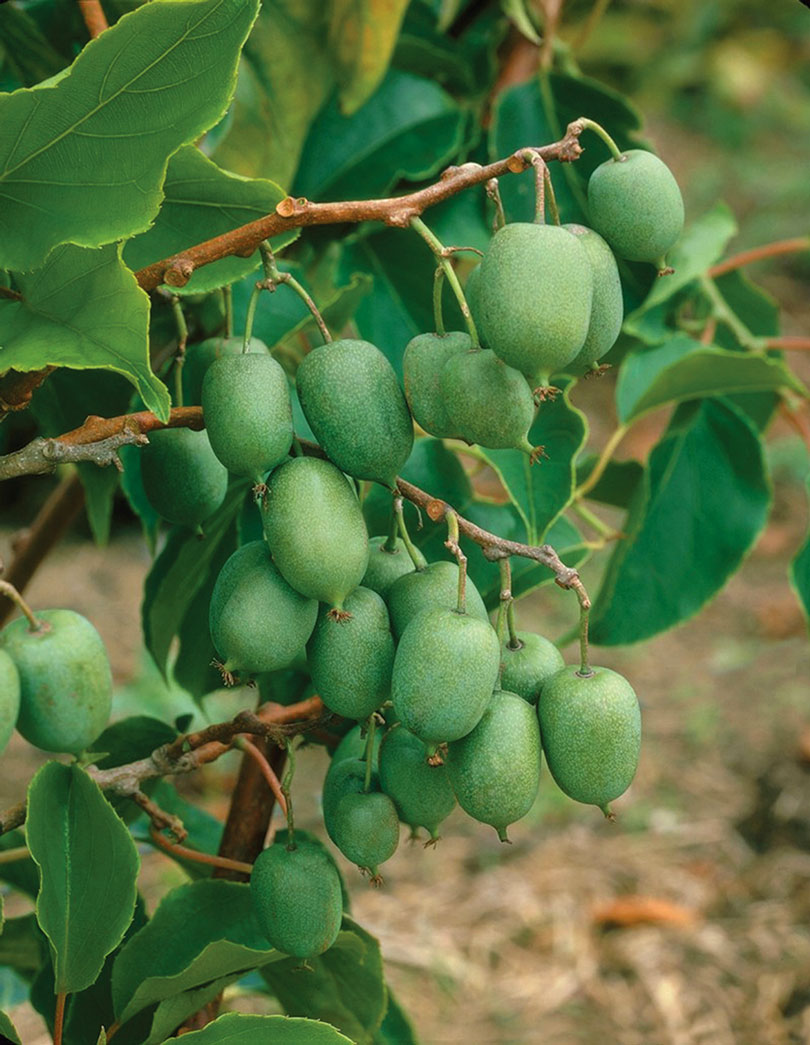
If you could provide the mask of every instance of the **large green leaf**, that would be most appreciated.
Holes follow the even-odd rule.
[[[142,623],[145,643],[160,671],[166,676],[168,653],[173,640],[178,633],[198,591],[209,580],[211,564],[217,559],[222,545],[233,547],[236,523],[249,484],[243,480],[232,483],[222,507],[206,522],[206,535],[203,541],[188,528],[176,527],[171,530],[165,545],[146,578],[142,608]]]
[[[790,581],[799,601],[805,616],[810,624],[810,531],[808,536],[800,547],[789,568]],[[810,482],[807,489],[810,495]]]
[[[343,112],[352,113],[365,103],[377,87],[387,68],[409,0],[332,0],[328,41],[340,85],[340,100]]]
[[[15,1045],[20,1045],[20,1039],[13,1024],[7,1014],[0,1010],[0,1035],[4,1036],[7,1040]]]
[[[388,986],[387,991],[387,1007],[385,1016],[381,1025],[373,1039],[373,1045],[419,1045],[415,1031],[408,1017],[399,1004]]]
[[[36,916],[32,913],[18,917],[9,919],[3,925],[0,934],[0,967],[8,967],[29,981],[49,959],[47,940],[37,924]]]
[[[466,121],[463,112],[448,94],[430,80],[392,69],[366,104],[351,116],[341,116],[336,97],[324,107],[310,129],[294,181],[295,194],[319,200],[372,197],[383,194],[402,178],[417,180],[429,178],[439,171],[459,151]]]
[[[527,543],[538,544],[551,523],[570,504],[576,481],[575,461],[587,437],[587,421],[583,413],[571,405],[567,391],[541,405],[529,433],[529,439],[533,446],[543,445],[548,456],[531,465],[527,454],[517,450],[483,450],[483,455],[497,473],[512,502],[520,513],[526,527]]]
[[[761,355],[705,346],[685,334],[677,334],[668,342],[628,355],[623,362],[616,387],[617,409],[621,422],[626,424],[667,403],[712,396],[791,389],[803,395],[804,387],[780,359]]]
[[[123,256],[133,271],[201,242],[274,212],[276,204],[287,195],[278,185],[265,179],[248,179],[221,169],[192,145],[178,149],[169,162],[163,189],[164,199],[152,227],[126,243]],[[257,250],[249,258],[231,257],[210,264],[193,273],[188,283],[177,291],[184,294],[209,291],[240,279],[257,268],[261,260]],[[279,250],[296,238],[297,229],[272,239],[274,249]]]
[[[41,369],[51,365],[79,369],[103,368],[121,374],[137,387],[147,407],[164,420],[168,417],[169,393],[150,369],[148,351],[149,300],[120,258],[120,245],[109,245],[96,251],[67,244],[52,251],[43,267],[34,272],[17,276],[17,285],[23,296],[21,302],[0,298],[0,372],[13,368],[22,372]]]
[[[322,1020],[346,1034],[357,1045],[371,1045],[376,1031],[381,1025],[386,1009],[386,993],[381,956],[378,941],[350,919],[344,918],[342,930],[332,947],[322,955],[309,960],[313,972],[301,976],[299,959],[287,959],[262,968],[262,975],[286,1012],[292,1016],[303,1015]]]
[[[623,528],[628,535],[614,550],[592,612],[590,635],[595,644],[614,645],[644,640],[691,617],[720,590],[751,548],[767,519],[771,496],[760,440],[750,421],[731,404],[719,399],[679,406],[664,437],[650,455],[648,471]]]
[[[124,945],[113,967],[112,988],[116,1016],[122,1024],[147,1007],[184,996],[200,1006],[218,992],[219,986],[206,998],[202,997],[212,984],[236,978],[249,970],[286,957],[272,947],[257,927],[248,885],[217,879],[202,879],[174,889],[164,897],[150,922]]]
[[[10,74],[15,86],[31,86],[58,73],[66,63],[62,56],[54,49],[29,13],[14,4],[9,3],[0,8],[0,65],[6,75]]]
[[[314,1020],[281,1016],[263,1016],[228,1013],[220,1017],[202,1030],[183,1036],[188,1038],[188,1045],[352,1045],[351,1041],[332,1027]]]
[[[97,786],[81,768],[51,762],[42,767],[29,786],[26,832],[29,851],[40,868],[41,884],[36,906],[37,918],[52,947],[55,975],[55,991],[72,993],[84,989],[95,981],[107,956],[121,940],[133,917],[139,859],[130,835]]]
[[[636,493],[644,475],[644,466],[635,460],[612,461],[609,462],[596,484],[587,494],[587,498],[612,506],[627,509]],[[577,485],[582,484],[590,475],[598,460],[597,454],[590,454],[579,459],[577,463]]]
[[[85,47],[68,72],[56,85],[20,90],[0,99],[0,193],[4,201],[0,214],[0,266],[23,271],[41,265],[52,247],[68,241],[91,248],[145,229],[158,210],[167,161],[179,146],[196,138],[222,115],[234,88],[237,57],[257,12],[258,0],[155,0],[126,16]]]
[[[311,122],[334,86],[334,67],[327,42],[330,6],[321,0],[264,0],[258,18],[246,43],[234,102],[227,120],[214,137],[214,159],[222,166],[245,175],[267,177],[286,187],[290,184]]]

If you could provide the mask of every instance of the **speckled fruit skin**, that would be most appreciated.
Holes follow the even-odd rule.
[[[20,707],[20,678],[14,663],[8,654],[0,649],[0,754],[4,750],[15,727]]]
[[[358,793],[364,791],[366,766],[363,757],[347,757],[331,764],[325,776],[322,791],[322,815],[325,829],[331,840],[337,844],[337,837],[335,831],[335,818],[339,804],[346,795]],[[371,791],[379,791],[379,773],[373,769],[370,784]]]
[[[441,374],[441,388],[447,411],[456,430],[465,441],[489,448],[517,448],[531,455],[533,448],[528,439],[528,432],[534,420],[535,408],[532,392],[522,374],[506,364],[491,351],[478,349],[455,355],[447,361]]]
[[[202,409],[213,452],[231,473],[261,482],[267,472],[286,458],[292,445],[293,431],[290,395],[286,375],[277,361],[268,355],[249,353],[222,356],[210,365],[205,375],[202,388]]]
[[[564,659],[556,646],[549,640],[535,633],[519,631],[517,636],[521,644],[520,648],[514,649],[507,643],[502,647],[501,654],[502,664],[501,685],[504,690],[515,693],[531,704],[536,705],[543,686],[550,677],[565,667]]]
[[[666,164],[653,154],[643,150],[629,150],[616,159],[607,160],[592,172],[588,186],[588,206],[591,224],[619,256],[629,260],[659,263],[680,236],[684,221],[684,205],[678,184]]]
[[[578,353],[584,344],[590,320],[593,279],[589,262],[583,246],[575,236],[559,226],[512,222],[496,232],[480,267],[481,271],[475,291],[476,309],[473,314],[484,342],[507,364],[523,373],[532,384],[547,384],[550,375],[563,369]]]
[[[344,339],[319,346],[308,354],[299,366],[296,377],[297,389],[303,411],[317,439],[331,460],[343,471],[359,479],[375,480],[390,488],[394,486],[398,472],[409,456],[413,445],[413,424],[405,398],[391,364],[376,346],[367,341]]]
[[[27,741],[45,751],[78,754],[86,750],[105,728],[110,713],[112,698],[112,680],[109,662],[103,642],[95,628],[87,619],[71,610],[58,609],[38,612],[37,616],[45,628],[32,632],[25,618],[14,620],[0,634],[0,646],[13,660],[20,678],[20,705],[17,729]]]
[[[278,670],[292,665],[310,636],[317,620],[318,607],[317,601],[302,595],[291,587],[274,564],[264,541],[254,541],[240,548],[226,561],[215,584],[209,608],[209,625],[213,644],[224,663],[224,671],[251,674]]]
[[[442,560],[430,564],[422,570],[413,571],[405,575],[391,586],[386,597],[394,635],[399,638],[416,615],[424,610],[435,608],[453,609],[457,606],[458,583],[458,564]],[[479,592],[468,576],[466,583],[466,611],[469,616],[489,623],[487,611]]]
[[[326,606],[321,606],[316,625],[307,645],[307,659],[316,691],[330,710],[346,718],[365,719],[388,699],[394,658],[394,641],[391,633],[387,608],[381,596],[369,589],[358,586],[344,601],[344,610],[352,615],[349,620],[336,620]]]
[[[363,725],[359,722],[345,734],[333,752],[327,775],[341,762],[346,759],[353,758],[359,759],[365,754],[366,738],[363,734]],[[374,750],[375,754],[374,763],[375,769],[377,765],[377,755],[382,739],[382,732],[377,728],[374,739]]]
[[[389,538],[385,536],[374,536],[369,540],[369,563],[361,585],[384,596],[399,577],[414,572],[414,564],[401,538],[396,538],[394,551],[388,551],[384,546]],[[423,564],[427,562],[421,557]]]
[[[360,584],[368,565],[368,537],[360,505],[349,481],[333,464],[321,459],[300,457],[287,461],[269,477],[267,492],[262,503],[262,516],[265,535],[278,568],[290,584],[303,594],[340,609],[349,593]]]
[[[590,322],[585,342],[579,353],[567,367],[570,372],[578,375],[587,370],[613,347],[620,333],[624,314],[621,283],[614,254],[605,240],[593,230],[579,224],[568,224],[562,226],[578,238],[585,249],[591,265],[593,277],[593,296]]]
[[[345,795],[338,804],[334,819],[335,844],[347,859],[376,876],[379,865],[392,857],[398,846],[400,829],[395,805],[390,797],[378,791],[361,792]]]
[[[228,484],[228,473],[213,451],[206,431],[195,431],[184,427],[154,431],[149,436],[149,445],[143,447],[139,455],[143,487],[149,502],[159,515],[170,523],[197,528],[217,510],[224,500]]]
[[[457,803],[444,765],[431,766],[427,760],[427,751],[422,741],[400,724],[387,732],[380,747],[379,762],[380,787],[394,802],[400,820],[413,828],[424,827],[433,839],[438,838],[438,826],[452,811]]]
[[[242,354],[243,337],[216,337],[187,346],[182,373],[183,401],[184,405],[201,405],[202,384],[208,368],[216,359],[226,355]],[[264,342],[256,338],[251,338],[248,345],[248,352],[269,355],[269,348]]]
[[[417,615],[401,635],[395,658],[392,683],[392,696],[395,712],[404,726],[423,741],[431,755],[439,743],[462,738],[477,725],[487,706],[498,674],[500,656],[497,635],[490,625],[465,614],[450,609],[430,609]]]
[[[541,760],[540,732],[534,709],[518,695],[504,691],[496,691],[476,728],[465,737],[450,744],[446,760],[448,775],[459,804],[474,819],[495,827],[501,841],[508,841],[506,830],[508,826],[528,813],[535,799],[539,784]]]
[[[309,958],[323,953],[332,946],[340,930],[343,912],[340,876],[329,854],[317,843],[299,840],[291,851],[283,845],[275,844],[262,851],[254,863],[250,881],[251,897],[259,926],[273,947],[295,958]]]
[[[567,666],[545,683],[538,705],[538,714],[543,746],[551,773],[559,787],[572,798],[582,803],[598,805],[605,812],[609,802],[623,794],[633,780],[639,759],[641,735],[641,715],[635,692],[623,676],[607,668],[594,667],[592,677],[580,677],[577,666]]]
[[[414,418],[425,431],[438,438],[458,438],[461,433],[451,420],[441,388],[441,375],[446,363],[458,354],[467,352],[473,347],[469,334],[454,331],[445,334],[429,333],[417,335],[406,346],[403,358],[403,376],[406,397]]]

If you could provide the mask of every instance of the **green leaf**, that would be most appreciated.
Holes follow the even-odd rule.
[[[273,212],[277,203],[287,195],[278,185],[265,179],[248,179],[221,169],[192,145],[181,147],[170,159],[163,188],[164,199],[153,225],[145,232],[128,241],[124,248],[124,259],[134,271],[198,243],[230,231]],[[235,281],[254,271],[261,262],[258,250],[249,257],[229,257],[205,266],[193,273],[188,283],[174,292],[183,294],[206,292]],[[272,238],[272,247],[278,251],[297,237],[298,229]]]
[[[789,577],[791,585],[799,601],[800,605],[810,626],[810,531],[808,535],[796,554],[789,568]],[[810,482],[808,482],[808,494],[810,494]]]
[[[47,366],[61,366],[79,370],[101,368],[121,374],[137,387],[147,408],[163,420],[168,418],[169,396],[166,388],[151,371],[148,353],[149,300],[121,260],[120,245],[111,245],[94,251],[66,244],[52,251],[43,267],[32,273],[18,275],[16,279],[23,301],[0,300],[0,372],[13,368],[23,372],[41,369]]]
[[[123,446],[119,452],[119,457],[122,463],[123,471],[120,476],[120,486],[132,511],[140,520],[145,541],[151,553],[154,554],[161,522],[160,517],[152,507],[146,496],[142,481],[140,463],[140,448],[135,446]]]
[[[290,185],[311,122],[334,86],[334,67],[327,41],[330,7],[321,0],[263,0],[257,21],[245,45],[236,94],[227,120],[214,136],[213,157],[220,165],[244,175],[269,177],[283,186]]]
[[[570,503],[576,483],[575,461],[587,437],[587,421],[584,414],[572,406],[566,391],[553,400],[544,402],[540,407],[529,433],[529,440],[533,446],[543,446],[548,456],[531,465],[527,455],[517,450],[494,450],[481,448],[483,456],[496,472],[511,500],[523,518],[529,544],[539,543],[550,524]]]
[[[182,996],[200,1006],[217,993],[220,986],[203,997],[212,983],[235,979],[250,970],[285,957],[272,948],[260,931],[254,917],[249,885],[217,879],[202,879],[174,889],[163,898],[150,922],[124,945],[113,967],[112,987],[116,1016],[122,1024],[147,1007]]]
[[[63,78],[56,85],[22,90],[0,98],[0,189],[5,203],[0,214],[0,266],[24,271],[41,265],[52,248],[65,241],[92,248],[146,229],[159,208],[167,161],[180,145],[194,140],[223,114],[234,88],[238,55],[256,14],[258,0],[185,0],[184,4],[155,0],[126,16],[86,46]]]
[[[48,942],[37,924],[36,916],[33,913],[10,919],[5,922],[0,933],[0,966],[11,968],[24,979],[30,980],[49,959]]]
[[[667,255],[668,264],[675,270],[673,274],[657,279],[639,311],[645,311],[670,299],[690,282],[703,273],[722,256],[729,241],[737,233],[737,225],[734,215],[725,203],[719,201],[713,208],[687,226],[677,244]],[[627,319],[632,322],[635,313]]]
[[[202,1030],[183,1036],[188,1038],[188,1045],[352,1045],[351,1041],[332,1027],[314,1020],[281,1016],[263,1016],[228,1013],[220,1017]]]
[[[203,541],[188,528],[176,527],[171,530],[163,550],[153,564],[145,582],[142,621],[145,643],[160,671],[166,678],[168,653],[173,639],[178,633],[197,593],[210,577],[211,564],[220,556],[222,546],[234,547],[236,521],[249,485],[246,480],[236,480],[231,485],[222,506],[206,523],[206,535]]]
[[[15,1028],[10,1019],[4,1012],[0,1011],[0,1034],[10,1042],[16,1045],[21,1045],[20,1040]]]
[[[417,1036],[411,1022],[391,991],[390,987],[387,987],[387,1007],[384,1019],[373,1039],[373,1045],[419,1045]]]
[[[409,0],[332,0],[328,41],[340,85],[341,109],[348,114],[353,113],[368,100],[379,84],[387,69]]]
[[[591,615],[590,637],[595,644],[612,645],[641,641],[689,618],[720,590],[753,545],[765,523],[772,498],[760,441],[751,423],[740,411],[721,399],[679,406],[665,435],[650,455],[648,471],[623,528],[628,535],[614,550]]]
[[[779,358],[704,346],[686,334],[679,334],[664,343],[627,356],[623,362],[616,387],[617,408],[620,421],[626,424],[667,403],[712,396],[790,389],[804,395],[804,387]]]
[[[633,460],[612,461],[608,464],[595,486],[587,494],[588,499],[620,508],[628,508],[644,477],[644,466],[637,461]],[[590,475],[598,459],[597,455],[590,455],[577,461],[577,486],[581,485]]]
[[[314,971],[301,976],[299,959],[287,959],[267,966],[260,971],[286,1012],[292,1016],[303,1015],[322,1020],[346,1034],[357,1045],[371,1045],[375,1032],[381,1025],[386,1009],[386,993],[381,956],[378,941],[350,919],[344,918],[343,927],[332,947],[322,955],[308,961]]]
[[[716,286],[728,305],[754,336],[769,337],[778,335],[780,331],[780,306],[771,294],[751,281],[743,271],[735,270],[715,279]],[[736,348],[738,343],[725,324],[719,324],[715,338],[723,347]]]
[[[430,80],[392,69],[367,103],[350,117],[341,115],[336,98],[330,99],[313,123],[305,143],[300,164],[294,179],[295,194],[318,200],[365,198],[384,194],[401,179],[420,180],[432,177],[456,155],[462,143],[466,121],[464,113],[449,95]]]
[[[51,942],[55,972],[55,988],[58,993],[80,991],[94,982],[107,956],[119,943],[133,917],[139,859],[130,835],[90,777],[80,768],[51,762],[42,767],[29,786],[26,832],[30,853],[40,868],[41,884],[36,906],[38,923]]]

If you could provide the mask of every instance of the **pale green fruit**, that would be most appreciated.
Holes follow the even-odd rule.
[[[501,685],[504,690],[518,694],[531,704],[536,704],[545,682],[565,666],[564,659],[556,646],[546,638],[537,634],[521,631],[517,633],[518,645],[514,647],[507,642],[501,649],[502,666]]]
[[[441,385],[441,376],[446,363],[456,355],[469,351],[473,346],[468,334],[454,331],[445,334],[427,333],[418,335],[407,344],[403,358],[403,375],[406,397],[414,418],[425,431],[437,438],[457,438],[461,435],[450,416]]]
[[[457,604],[459,573],[458,564],[444,560],[432,563],[423,569],[409,572],[392,584],[386,595],[393,631],[396,637],[401,636],[408,624],[423,610],[434,608],[454,609]],[[468,576],[466,582],[466,613],[489,624],[487,611],[479,592]]]
[[[621,283],[614,254],[603,238],[593,230],[581,225],[570,224],[563,226],[579,239],[586,251],[593,272],[593,296],[590,322],[585,342],[579,353],[566,368],[572,373],[579,374],[589,369],[613,347],[620,333],[624,314]]]
[[[16,725],[20,706],[20,678],[13,661],[7,653],[0,649],[0,754],[4,750]]]

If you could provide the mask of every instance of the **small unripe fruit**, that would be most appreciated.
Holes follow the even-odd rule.
[[[413,424],[404,396],[390,362],[373,344],[361,340],[345,339],[325,344],[311,351],[300,364],[296,376],[297,390],[303,411],[317,439],[331,460],[343,471],[359,479],[374,480],[389,488],[394,487],[398,472],[409,456],[413,445]]]
[[[570,224],[562,226],[580,239],[590,262],[593,276],[593,296],[590,323],[584,345],[578,354],[566,369],[575,374],[579,374],[589,369],[613,347],[620,333],[624,314],[621,283],[615,258],[611,249],[602,237],[593,230],[581,225]]]
[[[343,736],[333,753],[327,776],[345,759],[362,759],[366,749],[366,737],[363,733],[363,725],[359,722]],[[382,730],[376,729],[373,745],[374,749],[373,767],[377,769],[377,756],[382,738]]]
[[[346,858],[371,874],[373,878],[378,878],[378,865],[389,859],[397,849],[399,841],[399,821],[393,801],[386,795],[378,791],[349,793],[339,801],[334,818],[334,842]]]
[[[445,334],[427,333],[418,335],[407,344],[403,358],[403,375],[406,397],[414,418],[425,431],[437,438],[458,438],[460,433],[450,417],[441,386],[441,376],[445,364],[456,355],[469,351],[473,346],[468,334],[454,331]]]
[[[647,261],[664,267],[664,257],[680,236],[684,221],[684,207],[679,187],[667,165],[652,153],[635,148],[603,163],[592,172],[588,186],[588,206],[591,223],[620,257],[635,261]]]
[[[478,349],[454,355],[446,364],[441,374],[441,388],[447,411],[455,429],[465,441],[489,448],[517,448],[533,457],[534,449],[528,439],[528,432],[534,419],[535,407],[532,393],[521,373],[506,364],[491,351]]]
[[[594,667],[590,676],[583,677],[575,666],[566,666],[545,683],[538,705],[538,713],[543,746],[551,773],[559,787],[570,797],[580,802],[597,805],[609,816],[608,803],[623,794],[633,780],[639,759],[641,734],[641,715],[636,693],[623,676],[607,668]]]
[[[477,724],[487,707],[499,670],[499,645],[496,633],[488,623],[450,609],[431,609],[418,614],[403,632],[396,652],[392,683],[392,697],[395,711],[403,725],[426,744],[429,754],[433,754],[440,743],[457,739],[469,733]]]
[[[396,538],[394,550],[389,551],[386,546],[389,541],[388,536],[375,536],[369,540],[369,563],[361,585],[375,591],[384,597],[392,585],[399,577],[414,571],[414,565],[404,543],[400,538]],[[427,562],[421,557],[424,566]]]
[[[264,541],[254,541],[242,547],[225,563],[214,587],[209,608],[209,623],[213,644],[223,660],[223,674],[239,672],[250,674],[273,671],[287,667],[294,662],[311,635],[317,618],[318,606],[316,601],[301,594],[290,586],[274,564]]]
[[[585,250],[577,238],[559,226],[525,223],[506,224],[496,233],[482,262],[475,290],[476,310],[474,314],[483,342],[507,364],[523,373],[533,385],[547,385],[550,375],[563,369],[580,351],[585,341],[590,320],[593,278]]]
[[[366,763],[363,757],[347,757],[337,762],[332,762],[325,776],[322,791],[322,813],[324,826],[330,838],[337,844],[335,829],[335,818],[339,804],[346,795],[364,791],[366,771]],[[379,791],[379,779],[377,771],[373,767],[370,782],[370,790]]]
[[[290,395],[285,372],[272,356],[253,353],[223,356],[212,363],[206,372],[202,389],[202,408],[211,446],[222,464],[233,474],[246,477],[259,484],[268,471],[286,458],[292,445],[293,431]]]
[[[45,610],[36,614],[43,627],[32,631],[27,620],[22,618],[12,621],[0,634],[0,644],[14,663],[20,678],[20,706],[17,729],[26,740],[45,751],[81,754],[100,735],[108,721],[112,701],[112,680],[109,662],[103,642],[95,628],[87,619],[70,609]]]
[[[243,354],[243,337],[215,337],[187,346],[182,373],[183,405],[200,405],[203,381],[208,368],[215,360],[223,356]],[[264,342],[256,338],[251,338],[246,351],[269,356],[269,349]]]
[[[296,590],[341,611],[347,595],[360,584],[368,565],[368,537],[361,508],[354,491],[346,477],[331,463],[322,459],[299,457],[286,462],[270,476],[267,491],[262,503],[262,515],[264,531],[274,559],[281,573]]]
[[[20,706],[20,678],[13,661],[7,653],[0,649],[0,754],[4,750],[16,725]]]
[[[501,649],[502,666],[501,683],[504,690],[515,693],[531,704],[536,705],[545,682],[565,666],[564,659],[556,646],[546,638],[537,634],[521,631],[516,634],[520,645],[513,647],[507,642]]]
[[[457,563],[441,560],[428,565],[425,569],[409,572],[392,584],[386,596],[394,635],[399,638],[412,620],[423,610],[435,608],[453,609],[457,605],[459,574]],[[468,576],[466,582],[466,612],[470,616],[489,624],[487,611],[479,592]]]
[[[316,691],[330,710],[346,718],[365,719],[389,698],[394,654],[394,641],[391,634],[387,608],[381,597],[369,589],[358,586],[344,601],[344,610],[350,615],[348,619],[335,619],[326,606],[321,607],[315,627],[307,646],[307,658]]]
[[[163,519],[175,524],[197,528],[217,510],[224,500],[228,484],[228,473],[213,451],[206,431],[196,431],[186,428],[170,428],[152,432],[149,436],[149,444],[140,451],[141,474],[145,493],[151,505]]]
[[[438,838],[438,826],[452,811],[457,803],[444,765],[431,766],[428,762],[427,751],[422,741],[399,724],[387,732],[380,747],[379,762],[380,787],[394,802],[400,820],[413,828],[424,827],[434,841]]]
[[[274,844],[261,852],[254,863],[250,881],[251,897],[259,926],[273,947],[293,957],[305,959],[321,954],[332,946],[340,930],[343,911],[341,883],[339,873],[330,855],[319,843],[299,839],[292,850],[281,844]]]
[[[528,813],[536,796],[539,783],[541,756],[540,734],[534,709],[517,694],[496,690],[478,725],[466,736],[448,745],[446,764],[449,778],[460,806],[473,818],[494,827],[502,841],[508,841],[506,830],[508,826]]]

